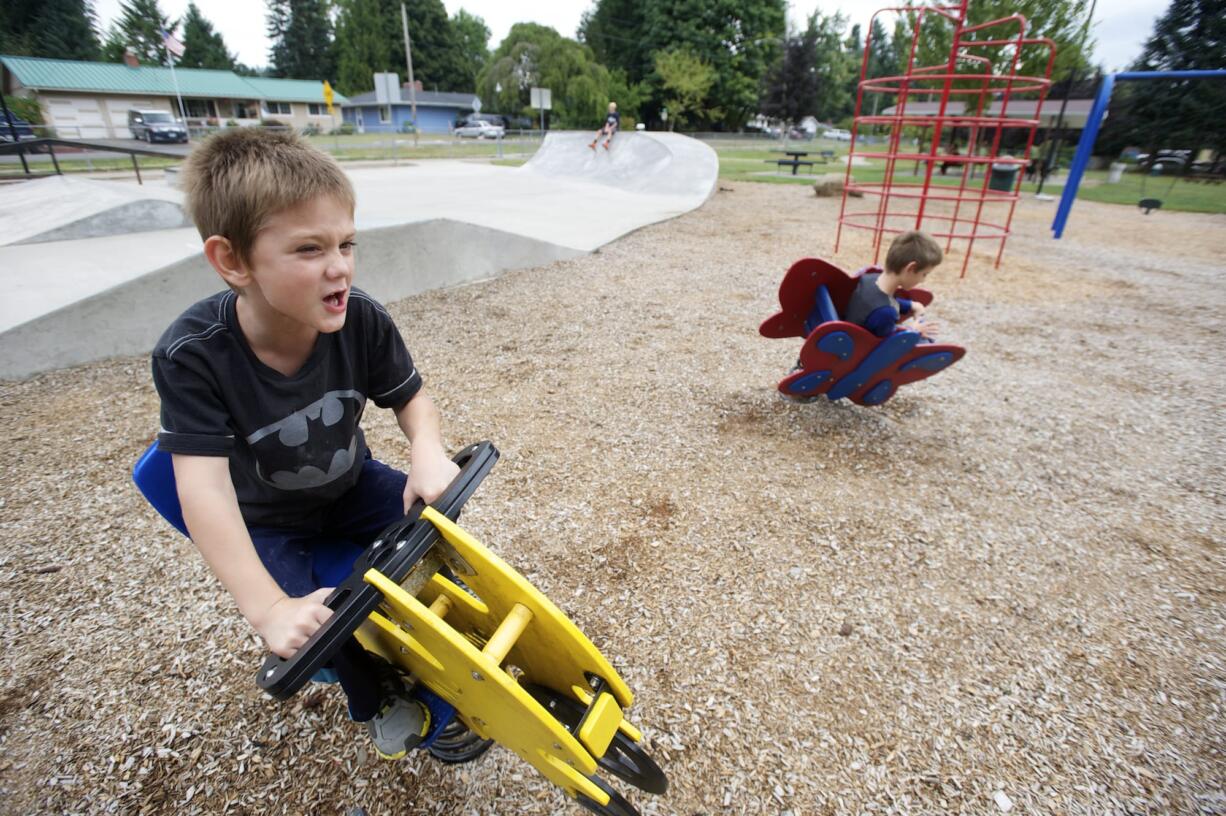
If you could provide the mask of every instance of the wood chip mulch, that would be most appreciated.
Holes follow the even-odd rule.
[[[549,594],[612,659],[638,696],[632,715],[673,784],[665,798],[628,793],[644,814],[1226,814],[1226,650],[1223,433],[1226,217],[1077,203],[1065,240],[1048,237],[1054,202],[1022,201],[1000,270],[988,244],[959,282],[957,253],[930,281],[946,337],[970,349],[958,366],[904,390],[882,408],[784,402],[774,389],[800,344],[758,337],[785,268],[801,255],[832,256],[837,200],[815,198],[807,188],[727,182],[703,209],[632,234],[589,256],[391,305],[442,412],[451,447],[491,438],[504,456],[466,509],[463,523]],[[0,814],[349,814],[579,813],[529,767],[497,747],[476,764],[446,768],[424,756],[384,763],[345,716],[337,688],[314,686],[286,704],[262,696],[253,680],[263,649],[193,549],[143,504],[127,473],[158,427],[157,403],[144,358],[127,358],[0,384],[0,420],[8,447],[0,493]],[[375,455],[403,467],[408,457],[388,413],[373,411],[366,425]],[[866,235],[852,235],[835,260],[852,269],[869,261]]]

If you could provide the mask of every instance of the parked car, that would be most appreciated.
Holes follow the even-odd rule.
[[[4,116],[0,113],[0,142],[24,141],[38,138],[29,122],[16,116],[12,117],[12,128]]]
[[[851,135],[849,131],[835,128],[826,130],[822,134],[823,138],[839,141],[851,141]]]
[[[454,132],[457,137],[468,138],[502,138],[505,134],[505,128],[501,126],[492,124],[483,120],[470,122],[460,127],[456,128]]]
[[[130,109],[128,113],[128,126],[133,138],[151,143],[158,141],[188,143],[188,131],[186,126],[175,119],[171,113],[165,111]]]

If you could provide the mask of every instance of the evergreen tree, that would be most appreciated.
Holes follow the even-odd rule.
[[[451,24],[456,36],[466,73],[465,75],[466,83],[463,87],[453,87],[454,91],[474,91],[476,87],[476,78],[484,67],[489,58],[488,42],[490,37],[490,31],[482,18],[469,13],[461,8],[451,19]]]
[[[341,0],[336,26],[337,89],[347,95],[355,95],[373,90],[373,73],[392,70],[405,71],[403,60],[398,65],[393,61],[392,46],[401,39],[391,26],[390,11],[382,0]]]
[[[1183,149],[1195,151],[1205,148],[1226,152],[1226,80],[1213,78],[1180,80],[1162,79],[1122,82],[1116,85],[1108,118],[1096,146],[1096,152],[1115,153],[1131,143],[1146,148],[1151,155],[1158,149]],[[1226,66],[1226,0],[1173,0],[1164,15],[1158,19],[1141,55],[1130,68],[1136,71],[1159,71],[1217,69]]]
[[[804,31],[788,36],[781,58],[765,80],[761,106],[761,112],[773,118],[780,119],[789,125],[796,124],[807,115],[816,115],[818,108],[818,82],[816,62],[817,48],[817,36],[815,27],[811,24]]]
[[[183,67],[225,70],[234,70],[236,61],[235,57],[228,52],[221,34],[216,32],[211,24],[202,14],[194,2],[190,2],[183,20],[183,37],[184,53],[177,61],[178,65]]]
[[[472,90],[468,80],[470,72],[461,41],[453,27],[441,0],[406,0],[413,57],[414,76],[427,90],[450,91]],[[393,54],[399,56],[399,63],[403,70],[405,59],[402,35],[398,35]],[[401,30],[400,3],[392,2],[397,32]]]
[[[113,25],[103,51],[109,60],[121,59],[124,48],[129,50],[144,64],[165,64],[167,55],[163,45],[161,31],[172,31],[177,25],[161,12],[157,0],[121,0],[120,15]]]
[[[824,121],[838,123],[854,113],[854,81],[858,81],[859,63],[846,46],[846,39],[843,33],[846,27],[846,18],[838,13],[826,17],[816,10],[807,22],[816,43],[817,105],[817,116]]]
[[[373,72],[395,71],[407,82],[407,75],[400,0],[339,0],[337,26],[338,81],[343,93],[359,93],[371,90]],[[440,0],[406,0],[413,57],[414,78],[429,90],[450,91],[470,89],[468,61],[464,49]]]
[[[75,60],[97,60],[100,54],[100,47],[95,28],[96,21],[93,10],[85,0],[6,0],[0,6],[0,53]]]
[[[270,57],[274,76],[303,79],[333,79],[336,74],[328,0],[267,0],[267,33],[272,42]]]
[[[631,83],[641,82],[654,71],[653,58],[645,39],[647,4],[641,0],[597,0],[596,4],[582,15],[578,31],[578,40],[591,48],[598,62],[613,70],[621,69]]]

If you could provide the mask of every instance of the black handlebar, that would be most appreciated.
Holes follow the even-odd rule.
[[[289,699],[321,668],[327,664],[346,641],[382,600],[382,594],[362,579],[367,570],[373,568],[398,584],[406,578],[414,566],[439,539],[439,533],[431,523],[419,518],[425,506],[419,499],[410,509],[405,518],[388,526],[357,560],[349,577],[326,599],[325,604],[334,611],[332,616],[289,660],[270,654],[264,661],[257,678],[258,685],[278,699]],[[485,441],[467,447],[452,459],[462,469],[444,492],[431,506],[453,521],[457,519],[463,506],[498,459],[499,453],[491,442]]]

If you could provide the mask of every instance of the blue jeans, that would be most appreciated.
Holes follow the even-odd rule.
[[[357,558],[384,528],[404,517],[403,495],[407,480],[407,475],[371,458],[368,454],[357,484],[343,495],[325,511],[321,528],[317,530],[252,526],[248,528],[257,553],[276,583],[291,597],[304,597],[322,587],[335,586],[349,575]],[[351,636],[333,659],[340,683],[349,700],[350,716],[357,722],[372,718],[382,702],[377,663]]]

